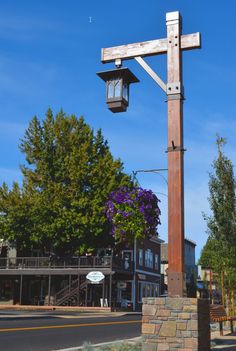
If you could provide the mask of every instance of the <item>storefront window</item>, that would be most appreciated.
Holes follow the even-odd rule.
[[[142,266],[143,266],[143,250],[141,249],[139,249],[139,265]]]
[[[153,268],[153,254],[151,250],[149,249],[148,248],[145,252],[145,266],[148,268]]]
[[[145,297],[158,297],[159,295],[159,284],[146,282],[139,282],[139,294],[138,298],[140,303],[142,302],[142,298]]]
[[[159,296],[159,285],[156,284],[155,287],[155,297]]]
[[[142,298],[145,297],[146,297],[146,287],[145,283],[141,282],[139,282],[139,302],[142,302]]]
[[[132,282],[128,281],[126,283],[126,287],[125,289],[121,289],[121,298],[120,303],[121,301],[121,307],[130,307],[132,303]]]
[[[157,254],[155,254],[155,270],[159,271],[159,255]]]
[[[13,285],[11,280],[5,279],[7,280],[1,280],[0,285],[0,301],[8,301],[12,299],[12,295]]]
[[[125,270],[129,270],[131,269],[132,261],[132,251],[130,251],[126,250],[128,251],[123,251],[124,268]]]

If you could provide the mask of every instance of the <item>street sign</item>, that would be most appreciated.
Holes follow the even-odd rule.
[[[91,283],[98,283],[104,279],[105,277],[103,273],[99,271],[93,271],[89,273],[88,273],[86,277],[89,281],[90,280]]]

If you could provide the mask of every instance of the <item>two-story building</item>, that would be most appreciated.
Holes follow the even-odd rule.
[[[113,249],[99,249],[92,255],[88,255],[80,257],[57,257],[53,256],[47,257],[0,257],[0,303],[48,305],[56,305],[103,306],[113,308],[124,308],[141,309],[142,297],[154,297],[160,295],[161,276],[160,269],[160,246],[162,241],[156,236],[149,239],[145,239],[142,243],[135,242],[132,246],[124,246]]]

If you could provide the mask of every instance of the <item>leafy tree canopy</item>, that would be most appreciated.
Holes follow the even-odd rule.
[[[77,118],[73,115],[67,116],[62,110],[55,117],[49,108],[45,119],[41,122],[36,116],[32,119],[20,145],[20,150],[25,154],[26,164],[20,167],[23,173],[23,184],[21,189],[16,182],[10,190],[4,183],[0,189],[0,236],[6,239],[17,243],[18,251],[22,254],[28,254],[31,248],[41,248],[45,253],[53,251],[60,254],[71,253],[82,253],[87,250],[112,244],[113,239],[109,232],[109,223],[105,215],[105,205],[109,194],[122,186],[131,186],[132,182],[129,176],[123,172],[123,163],[118,159],[114,159],[110,151],[109,147],[100,130],[95,133],[85,121],[83,117]]]
[[[225,139],[218,137],[217,140],[218,153],[218,157],[213,163],[213,168],[215,172],[210,174],[209,189],[210,193],[209,202],[213,215],[208,218],[208,227],[210,235],[216,239],[220,239],[228,241],[234,243],[236,239],[235,204],[236,204],[235,193],[235,182],[232,162],[226,157],[222,150],[222,149],[226,142]]]
[[[203,266],[212,268],[216,272],[227,272],[228,278],[231,274],[231,269],[235,270],[236,266],[236,212],[235,181],[232,163],[223,152],[223,146],[227,143],[225,139],[218,136],[216,141],[218,153],[217,159],[212,164],[213,171],[210,175],[209,184],[209,191],[210,195],[208,199],[212,213],[211,216],[204,215],[205,220],[207,221],[208,233],[209,236],[207,242],[202,251],[200,261]]]

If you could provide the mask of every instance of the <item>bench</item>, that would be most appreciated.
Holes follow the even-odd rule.
[[[227,316],[227,314],[224,307],[221,305],[217,305],[211,304],[210,307],[210,321],[213,322],[219,322],[220,328],[220,335],[223,336],[223,322],[228,321],[230,321],[231,331],[232,334],[233,332],[233,321],[236,321],[236,316]]]

